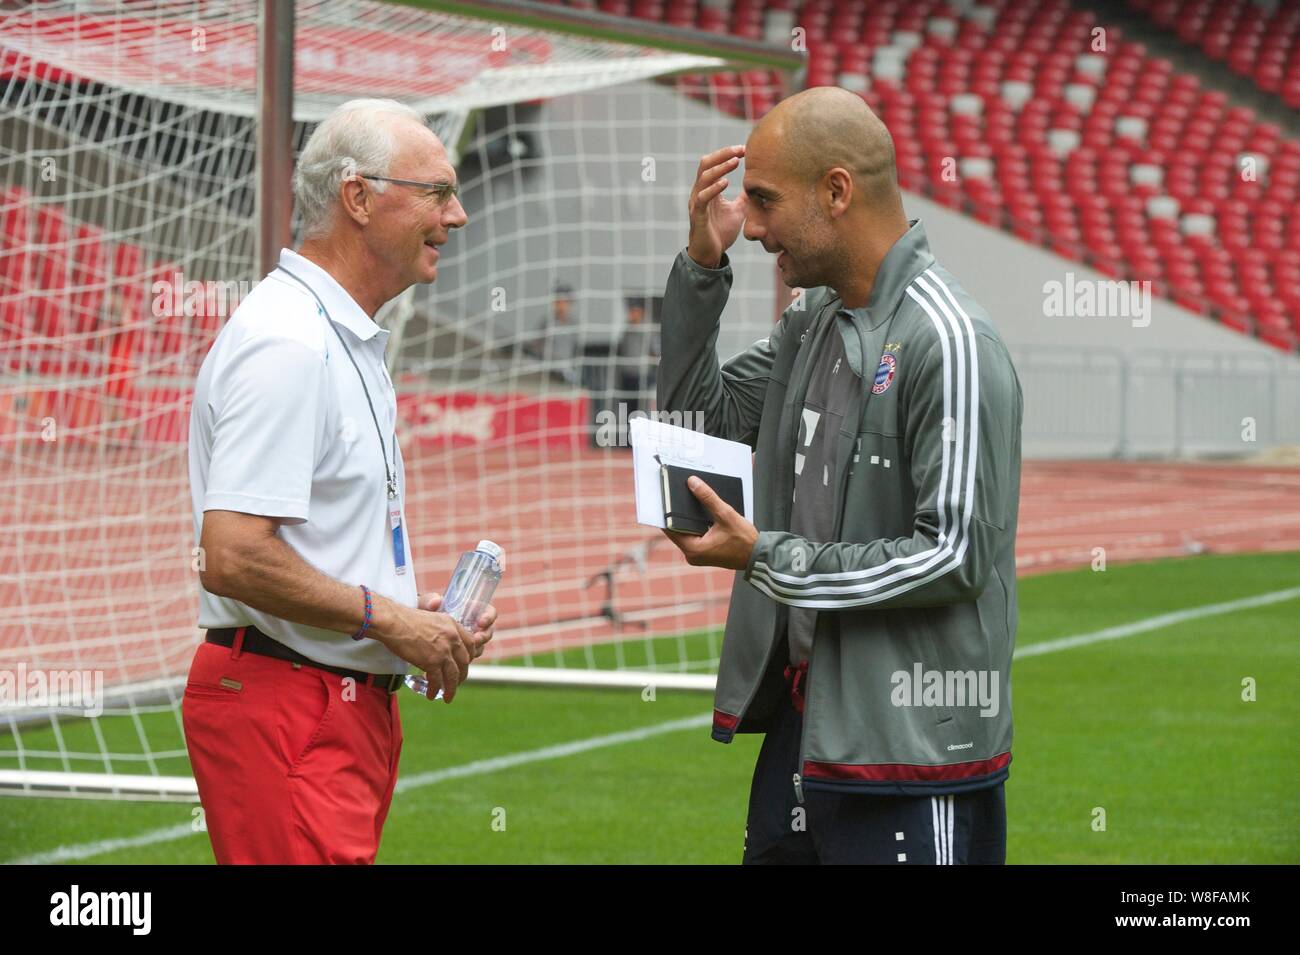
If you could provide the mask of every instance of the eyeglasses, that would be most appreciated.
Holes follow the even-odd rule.
[[[390,183],[424,189],[432,193],[437,199],[439,203],[444,203],[459,195],[459,184],[447,181],[431,182],[416,181],[363,174],[358,174],[359,178]]]

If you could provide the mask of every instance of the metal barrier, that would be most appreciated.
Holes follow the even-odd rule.
[[[1027,345],[1010,349],[1024,392],[1023,448],[1025,457],[1176,457],[1206,455],[1250,455],[1281,445],[1300,445],[1300,362],[1280,356],[1190,351],[1127,351],[1117,348],[1076,348],[1048,345]]]

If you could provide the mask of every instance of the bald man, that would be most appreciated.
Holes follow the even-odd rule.
[[[931,254],[922,224],[904,216],[890,133],[857,94],[818,87],[787,98],[761,120],[744,146],[727,146],[702,158],[689,202],[690,240],[673,265],[664,299],[658,400],[661,410],[702,412],[709,433],[748,444],[756,450],[753,524],[731,509],[697,478],[690,484],[715,521],[702,537],[666,532],[692,565],[736,569],[717,682],[712,736],[723,743],[746,731],[765,734],[752,782],[743,859],[747,863],[1000,863],[1005,861],[1005,782],[1011,757],[1010,669],[1016,624],[1015,535],[1019,497],[1021,391],[1011,360],[987,314]],[[741,229],[773,255],[784,284],[801,290],[767,337],[718,367],[716,340],[733,275],[726,254]],[[722,195],[744,160],[743,189],[734,201]]]

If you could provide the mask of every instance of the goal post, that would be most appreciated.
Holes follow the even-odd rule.
[[[753,121],[795,85],[802,57],[785,45],[659,26],[545,4],[301,0],[294,4],[292,110],[277,121],[295,155],[317,123],[342,101],[363,96],[398,98],[420,110],[450,150],[470,220],[445,248],[437,284],[412,288],[378,316],[391,330],[389,362],[397,390],[414,563],[421,591],[443,588],[460,552],[489,536],[507,550],[498,634],[470,681],[700,689],[711,687],[732,575],[688,566],[659,532],[634,523],[627,417],[652,411],[656,321],[668,267],[685,242],[685,200],[701,153],[744,138]],[[51,0],[0,9],[0,536],[0,793],[123,798],[193,799],[180,718],[181,690],[195,646],[198,569],[185,460],[193,377],[221,325],[261,275],[275,232],[259,242],[259,219],[285,215],[267,195],[283,163],[258,164],[272,131],[258,97],[260,0]],[[718,347],[723,358],[763,336],[782,303],[762,251],[745,242],[733,251],[737,274]]]
[[[477,19],[485,19],[504,29],[513,26],[559,32],[577,39],[617,43],[720,60],[719,68],[734,70],[774,70],[783,74],[783,93],[794,91],[789,85],[804,66],[804,59],[789,43],[777,44],[729,34],[709,33],[647,20],[622,17],[595,10],[537,2],[533,0],[398,0],[406,5]],[[726,10],[730,4],[721,4],[717,9]]]

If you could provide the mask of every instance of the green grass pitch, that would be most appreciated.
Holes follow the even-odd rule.
[[[1263,606],[1189,620],[1128,637],[1019,659],[1013,668],[1014,756],[1008,788],[1009,863],[1300,863],[1300,763],[1294,751],[1300,720],[1300,598]],[[735,863],[740,858],[748,784],[760,738],[748,735],[725,747],[710,741],[705,719],[712,701],[706,694],[658,690],[650,702],[639,691],[512,688],[469,684],[451,707],[404,695],[402,777],[378,856],[381,863],[514,862]],[[1300,586],[1300,553],[1224,557],[1208,556],[1048,575],[1021,580],[1020,647],[1168,613]],[[91,863],[211,863],[207,836],[190,831],[193,804],[9,797],[0,800],[0,863],[72,847],[152,838],[79,859]],[[715,633],[598,647],[530,661],[536,664],[609,665],[670,665],[692,670],[718,653]],[[166,711],[96,721],[110,752],[137,752],[142,732],[155,750],[181,749],[177,716]],[[63,747],[80,753],[100,751],[90,722],[62,722]],[[25,748],[58,749],[50,728],[22,732]],[[186,772],[183,757],[157,763],[163,774]],[[1242,700],[1245,679],[1254,680],[1256,701]],[[0,751],[13,752],[15,739],[0,732]],[[1105,831],[1094,829],[1097,809],[1105,810]],[[122,763],[116,771],[141,771],[141,764]]]

